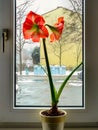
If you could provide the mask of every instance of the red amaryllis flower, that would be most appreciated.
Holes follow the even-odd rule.
[[[52,31],[54,33],[50,34],[50,41],[52,42],[58,40],[59,40],[60,37],[62,33],[64,26],[64,17],[59,17],[58,20],[58,22],[53,25],[55,26],[51,28],[52,27],[50,27]]]
[[[45,21],[42,16],[39,15],[31,11],[27,14],[27,16],[24,23],[23,24],[23,35],[25,39],[30,39],[31,38],[33,42],[39,42],[40,40],[40,38],[44,38],[48,37],[49,33],[48,35],[48,31],[44,24],[45,24]]]

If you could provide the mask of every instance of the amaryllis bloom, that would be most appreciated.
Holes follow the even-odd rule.
[[[50,41],[52,42],[58,40],[59,40],[60,37],[62,33],[64,26],[64,17],[59,17],[58,20],[58,22],[53,25],[55,26],[51,28],[50,26],[51,30],[52,30],[52,34],[50,34]]]
[[[40,40],[40,38],[44,38],[48,37],[49,33],[48,35],[48,31],[46,27],[45,26],[45,21],[42,16],[39,15],[31,11],[27,14],[27,16],[24,23],[23,24],[23,35],[25,39],[30,39],[31,38],[33,42],[39,42]]]

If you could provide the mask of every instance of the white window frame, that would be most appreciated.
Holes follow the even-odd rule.
[[[13,65],[12,67],[13,61],[13,44],[14,39],[13,24],[15,22],[13,16],[14,13],[13,10],[14,3],[12,2],[15,0],[6,1],[8,0],[0,0],[0,29],[6,28],[9,29],[9,39],[6,44],[5,47],[5,52],[0,52],[0,61],[0,122],[31,122],[35,123],[40,121],[38,113],[41,109],[29,109],[29,108],[25,110],[23,109],[19,110],[21,109],[14,110],[13,107],[13,99],[12,101],[13,95],[12,96],[13,90]],[[85,79],[86,85],[86,98],[86,108],[82,110],[75,109],[73,110],[70,109],[66,110],[68,114],[68,116],[66,122],[69,123],[96,123],[96,121],[98,126],[98,100],[98,0],[92,0],[94,1],[86,0],[85,0],[86,4],[86,19],[85,28],[86,33],[85,35],[86,45],[85,50],[86,48],[86,56],[85,60],[86,62],[85,67],[86,71],[85,73],[86,81]]]
[[[15,86],[16,82],[15,84],[16,80],[15,73],[16,62],[15,64],[15,59],[14,59],[16,54],[14,53],[16,53],[15,46],[13,46],[13,64],[12,62],[13,66],[13,108],[16,109],[47,109],[48,107],[45,108],[44,106],[39,107],[41,106],[35,107],[37,106],[31,106],[29,107],[25,105],[24,108],[22,105],[18,106],[15,104],[17,102],[15,98],[16,98],[15,89],[16,89]],[[69,107],[65,107],[65,109],[85,109],[85,75],[84,73],[83,78],[84,81],[82,82],[83,86],[83,89],[81,90],[82,94],[82,105],[78,106],[79,105],[74,106],[74,105],[70,107],[69,105]],[[13,3],[13,11],[14,9],[13,16],[13,37],[16,37],[16,34],[14,33],[16,30],[15,31],[16,27],[15,22],[17,24],[15,20],[16,19],[15,16],[17,12],[16,11],[16,6],[18,5],[15,6],[17,0],[14,0]],[[86,53],[85,52],[85,29],[83,26],[83,42],[82,40],[83,43],[82,48],[84,48],[84,52],[82,49],[82,53]],[[85,21],[84,23],[85,19],[85,0],[82,1],[84,1],[84,5],[82,6],[84,6],[82,12],[84,13],[83,16],[83,24],[85,27]],[[81,60],[84,60],[84,63],[85,61],[85,54],[83,54],[83,59]],[[85,63],[84,64],[83,69],[85,74],[85,72]],[[16,39],[13,39],[13,43],[17,42],[16,41]],[[64,104],[62,107],[60,106],[61,109],[64,109]]]

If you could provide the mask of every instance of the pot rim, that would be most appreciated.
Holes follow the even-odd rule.
[[[41,117],[48,117],[52,118],[57,117],[57,118],[62,117],[67,115],[67,112],[64,110],[60,109],[59,111],[61,111],[65,114],[57,116],[51,116],[43,115],[42,112],[47,110],[49,109],[43,109],[45,110],[41,110],[39,113]]]

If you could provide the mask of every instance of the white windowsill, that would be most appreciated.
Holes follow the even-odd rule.
[[[31,128],[0,128],[0,130],[42,130],[42,128],[33,128],[35,129]],[[98,128],[66,128],[63,130],[98,130]]]
[[[23,122],[20,123],[16,122],[18,123],[14,122],[9,123],[11,122],[7,123],[8,122],[5,123],[1,122],[0,125],[0,130],[42,130],[41,123],[34,123],[32,122],[28,123],[30,122],[26,123],[21,123]],[[64,130],[98,130],[98,122],[94,123],[96,122],[82,123],[84,122],[80,123],[65,123],[65,127]]]

